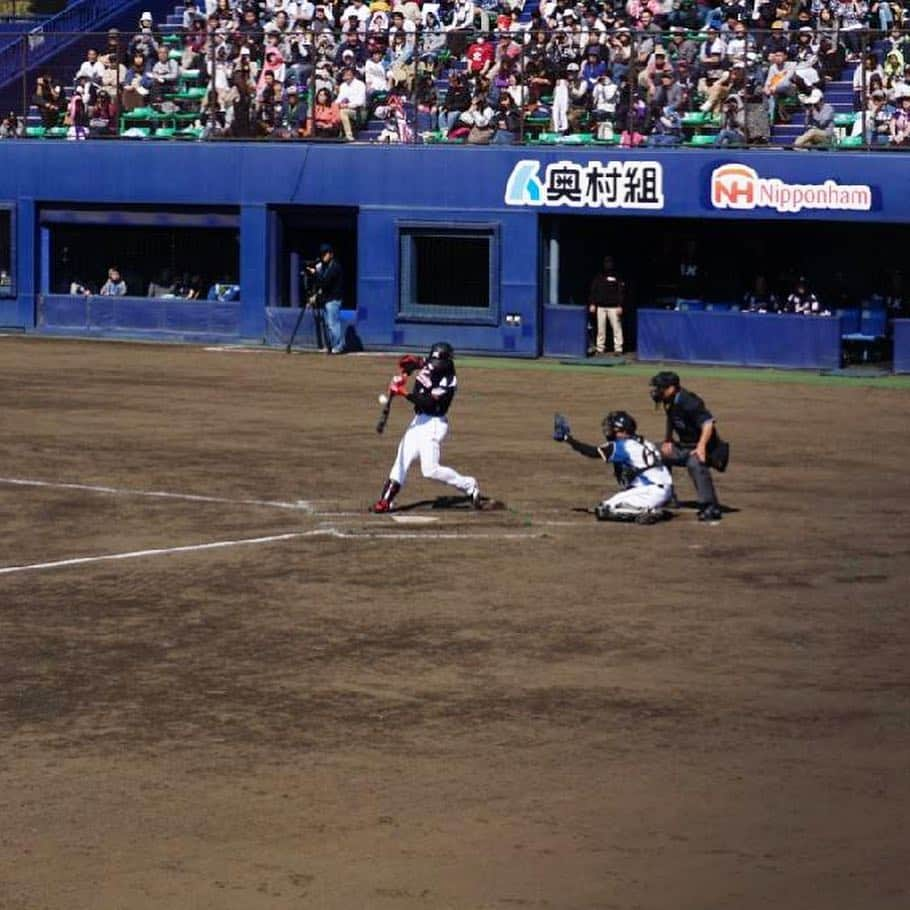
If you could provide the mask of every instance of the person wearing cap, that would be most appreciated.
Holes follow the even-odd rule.
[[[344,352],[344,340],[340,315],[344,282],[344,276],[340,265],[335,257],[333,245],[323,242],[319,248],[318,260],[305,266],[304,271],[310,277],[325,315],[326,347],[322,348],[321,339],[316,339],[324,353],[339,354]]]
[[[591,284],[588,297],[588,309],[596,324],[596,332],[594,349],[591,353],[602,354],[606,353],[606,329],[609,322],[612,335],[614,354],[623,354],[624,342],[622,316],[626,301],[626,286],[616,269],[613,256],[607,254],[603,259],[601,272],[595,276]]]
[[[142,12],[139,21],[139,30],[129,42],[128,53],[131,60],[137,51],[141,52],[147,60],[153,60],[157,58],[158,41],[153,30],[153,20],[150,12]]]
[[[722,514],[711,474],[711,467],[724,472],[729,456],[729,445],[721,440],[717,430],[715,419],[699,396],[682,387],[679,375],[670,371],[663,371],[650,378],[650,395],[655,404],[665,410],[666,426],[664,440],[660,447],[663,462],[666,467],[685,466],[695,487],[698,500],[698,520],[709,522],[721,520]]]
[[[793,291],[787,298],[784,311],[795,315],[830,315],[830,311],[822,305],[816,295],[811,291],[806,277],[800,276],[797,280]]]
[[[301,101],[298,87],[294,84],[289,84],[285,89],[285,96],[282,117],[282,126],[283,134],[290,139],[304,136],[306,129],[306,123],[308,115],[307,104]]]
[[[830,146],[834,139],[834,111],[832,106],[824,100],[822,91],[814,87],[809,94],[800,96],[800,100],[804,103],[806,114],[806,130],[794,140],[794,148],[807,148],[815,146]]]

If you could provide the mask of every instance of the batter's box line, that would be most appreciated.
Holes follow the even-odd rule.
[[[234,505],[243,505],[301,511],[311,515],[321,516],[329,513],[320,512],[314,502],[309,500],[285,501],[264,500],[249,498],[238,499],[200,494],[181,493],[165,491],[153,491],[69,482],[55,482],[22,478],[0,477],[0,484],[15,486],[70,490],[118,496],[129,496]]]
[[[318,529],[258,537],[228,540],[163,548],[158,548],[74,558],[14,566],[0,567],[0,576],[26,572],[71,567],[97,563],[230,548],[313,537],[330,537],[339,539],[396,540],[421,539],[464,540],[525,540],[546,536],[542,534],[524,533],[481,533],[431,532],[342,531],[336,528]]]

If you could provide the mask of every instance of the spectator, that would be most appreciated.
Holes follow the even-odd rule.
[[[146,11],[141,14],[139,21],[139,30],[130,41],[127,52],[132,59],[138,52],[142,54],[145,60],[151,60],[156,58],[159,43],[159,39],[156,35],[153,28],[153,19],[151,13]]]
[[[818,88],[814,88],[808,96],[799,96],[806,107],[806,130],[794,140],[794,148],[806,148],[814,146],[831,146],[834,136],[834,111],[832,106],[824,101],[823,94]]]
[[[58,125],[65,103],[64,93],[61,87],[50,74],[46,74],[37,77],[36,90],[32,98],[32,104],[37,107],[42,121],[42,125],[47,129]]]
[[[283,113],[283,136],[287,138],[297,138],[306,135],[307,105],[300,99],[297,85],[287,85]]]
[[[139,107],[145,107],[150,91],[151,79],[147,71],[145,58],[140,51],[133,55],[130,67],[127,69],[122,90],[122,109],[127,112]]]
[[[108,136],[116,134],[117,120],[117,107],[107,90],[101,89],[97,92],[95,102],[90,111],[89,124],[89,135],[94,136]]]
[[[494,112],[488,103],[485,95],[478,93],[473,98],[468,109],[460,115],[457,131],[464,136],[470,144],[487,144],[491,141],[494,130],[492,123]]]
[[[848,50],[848,62],[859,62],[864,38],[863,32],[865,31],[868,12],[868,4],[863,0],[844,0],[835,4],[840,20],[840,35]]]
[[[366,102],[366,88],[363,82],[357,78],[353,67],[347,66],[342,70],[342,82],[339,87],[336,99],[344,137],[348,141],[355,141],[355,129],[358,129],[365,116]]]
[[[778,110],[778,99],[788,99],[796,96],[796,87],[792,81],[795,74],[795,65],[792,61],[788,61],[784,52],[777,49],[771,56],[771,61],[763,88],[763,92],[767,100],[770,122],[774,125],[777,114],[779,120],[785,123],[789,122],[789,114],[783,109]]]
[[[387,65],[383,58],[383,49],[378,45],[373,48],[364,68],[364,81],[367,100],[371,106],[375,103],[377,94],[385,95],[389,90],[389,82],[387,76]]]
[[[151,69],[149,76],[150,83],[149,90],[149,100],[151,104],[158,105],[163,102],[166,94],[175,92],[179,75],[179,66],[176,60],[170,59],[170,54],[167,46],[162,44],[157,50],[157,58]]]
[[[890,144],[897,146],[906,146],[910,145],[910,94],[905,94],[900,97],[899,107],[893,112],[890,124]]]
[[[816,295],[809,288],[806,277],[800,277],[797,281],[793,292],[788,296],[784,311],[788,313],[802,315],[831,316],[830,312],[821,305]]]
[[[666,105],[653,119],[653,129],[648,139],[648,146],[672,146],[679,145],[682,141],[682,120],[674,105]]]
[[[520,115],[511,94],[506,91],[500,93],[497,106],[493,117],[492,124],[495,129],[492,140],[492,144],[513,144],[518,137],[520,130]]]
[[[468,46],[466,54],[468,65],[468,72],[471,77],[478,75],[486,75],[492,67],[494,59],[494,48],[486,40],[485,34],[477,34],[473,43]]]
[[[779,303],[775,294],[771,291],[764,274],[757,274],[754,279],[752,289],[746,293],[743,299],[742,311],[748,313],[775,313],[780,311]]]
[[[341,128],[341,118],[339,108],[328,89],[322,88],[317,91],[313,108],[312,127],[308,133],[316,138],[338,138]]]
[[[64,123],[68,128],[67,138],[79,140],[85,140],[88,136],[88,127],[90,114],[91,96],[91,90],[87,75],[80,78],[80,84],[73,92],[68,103]]]
[[[82,283],[81,279],[75,275],[69,287],[69,294],[75,296],[92,296],[92,291],[88,286]]]
[[[85,75],[95,87],[100,87],[105,69],[104,63],[99,58],[98,52],[93,47],[87,50],[86,60],[82,62],[74,78],[74,82],[78,83],[79,78]]]
[[[14,112],[10,112],[0,120],[0,139],[17,138],[23,135],[24,129],[22,122]]]
[[[745,129],[745,107],[739,95],[732,95],[724,102],[722,114],[722,124],[715,140],[715,146],[743,146],[747,144],[747,139]]]
[[[108,269],[108,276],[99,293],[104,296],[125,296],[127,293],[127,287],[120,274],[119,270],[115,266]]]
[[[160,273],[158,280],[150,282],[147,291],[147,297],[153,298],[168,297],[173,297],[175,294],[176,285],[173,279],[171,271],[165,268]]]

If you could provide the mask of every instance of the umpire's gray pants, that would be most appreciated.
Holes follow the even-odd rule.
[[[710,505],[718,505],[717,497],[709,465],[698,460],[694,452],[694,447],[682,446],[674,444],[672,455],[668,456],[663,455],[664,464],[669,468],[673,466],[685,466],[695,487],[699,504],[703,506]]]

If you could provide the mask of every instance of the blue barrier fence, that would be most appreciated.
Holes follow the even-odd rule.
[[[638,314],[638,356],[640,360],[660,360],[699,363],[819,369],[836,369],[840,367],[841,345],[840,320],[836,317],[818,317],[687,311],[641,310]]]
[[[894,347],[893,358],[893,372],[898,373],[910,373],[910,319],[895,320],[893,324],[893,343]]]

